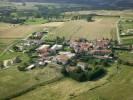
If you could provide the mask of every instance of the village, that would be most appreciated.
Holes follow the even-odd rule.
[[[133,47],[132,45],[127,46],[118,44],[117,41],[115,41],[111,39],[105,38],[92,40],[88,40],[84,38],[77,38],[68,40],[63,37],[55,37],[55,39],[47,39],[47,35],[50,33],[46,30],[47,31],[39,32],[35,32],[30,35],[26,38],[18,42],[9,49],[9,53],[18,52],[22,53],[22,55],[28,55],[29,60],[25,62],[22,61],[24,60],[21,56],[17,56],[13,58],[5,60],[1,64],[1,68],[5,69],[15,65],[18,66],[18,70],[21,71],[28,71],[32,70],[36,68],[42,68],[47,67],[47,65],[51,64],[55,65],[55,66],[63,75],[68,76],[76,80],[81,81],[92,80],[98,77],[105,75],[106,73],[105,67],[107,67],[118,61],[118,56],[116,52],[116,50],[124,50],[131,51]],[[61,67],[58,66],[63,66]]]
[[[12,52],[22,52],[23,54],[27,53],[31,61],[21,64],[21,66],[18,66],[18,70],[23,71],[29,71],[38,67],[41,68],[42,68],[48,65],[48,64],[52,64],[61,65],[62,67],[63,68],[59,68],[63,74],[71,76],[75,79],[83,81],[86,80],[91,80],[89,76],[89,79],[85,79],[82,77],[84,74],[84,72],[88,72],[91,71],[91,73],[95,72],[98,76],[106,73],[103,67],[104,66],[108,66],[116,60],[117,58],[114,53],[115,53],[113,49],[112,50],[112,45],[115,43],[111,40],[107,39],[104,38],[100,40],[97,40],[89,41],[83,38],[76,39],[70,40],[66,40],[63,36],[62,38],[58,37],[57,36],[55,40],[44,40],[44,38],[48,33],[48,31],[44,31],[46,32],[35,32],[27,38],[22,40],[13,46],[9,51]],[[6,60],[3,63],[4,68],[8,68],[13,65],[17,63],[19,63],[24,59],[21,59],[21,57],[16,56],[18,57],[12,59]],[[77,79],[77,76],[78,74],[79,78]],[[76,79],[75,77],[76,75]]]

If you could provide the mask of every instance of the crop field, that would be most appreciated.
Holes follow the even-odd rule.
[[[50,23],[43,24],[29,25],[16,25],[4,23],[0,23],[0,51],[2,51],[8,46],[14,42],[16,41],[24,38],[28,36],[26,35],[33,33],[31,32],[41,31],[46,27],[58,27],[64,23],[62,22],[52,22]]]
[[[25,37],[29,34],[33,32],[42,30],[43,28],[43,26],[41,25],[17,25],[2,23],[0,23],[0,45],[3,47],[0,47],[0,50],[2,50],[7,46],[9,45],[16,40],[20,40],[20,39]]]
[[[86,38],[90,40],[105,38],[109,38],[116,39],[116,21],[119,19],[116,17],[95,17],[95,21],[93,22],[88,22],[85,20],[78,20],[66,22],[60,27],[55,29],[51,31],[51,34],[47,37],[49,38],[53,38],[57,36],[59,36],[63,37],[63,36],[68,39],[73,38],[77,38],[81,37]]]

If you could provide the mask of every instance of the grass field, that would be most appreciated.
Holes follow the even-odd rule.
[[[30,100],[28,99],[37,100],[132,100],[133,98],[132,94],[133,84],[132,76],[133,74],[132,70],[133,68],[128,66],[121,65],[119,70],[117,72],[116,67],[116,65],[111,66],[113,67],[108,68],[108,75],[105,77],[97,81],[90,82],[86,82],[80,83],[75,81],[71,79],[66,78],[60,81],[54,82],[56,83],[49,84],[45,86],[40,87],[35,90],[28,93],[24,95],[14,99],[12,100]]]
[[[31,19],[33,18],[26,20],[26,22],[24,24],[32,25],[37,24],[43,24],[47,22],[48,21],[42,18],[35,18]]]
[[[95,21],[93,22],[88,22],[85,20],[80,20],[65,22],[62,26],[51,31],[51,34],[47,37],[49,38],[53,38],[57,36],[61,36],[61,37],[63,36],[67,38],[68,39],[73,38],[77,38],[82,37],[86,38],[90,40],[105,38],[109,38],[116,39],[116,21],[119,19],[116,17],[95,17]]]
[[[130,29],[133,29],[133,22],[129,21],[125,21],[128,20],[133,20],[132,18],[123,18],[121,22],[120,23],[121,29],[123,34],[124,33],[128,33],[126,32]],[[121,37],[122,43],[125,44],[133,44],[133,36],[132,35],[130,36],[125,36]]]
[[[133,98],[132,92],[133,88],[133,77],[132,79],[133,71],[132,72],[133,68],[128,66],[121,66],[121,68],[117,75],[116,74],[113,78],[112,76],[111,82],[99,88],[95,89],[94,90],[83,93],[82,94],[78,96],[74,99],[72,100],[86,100],[88,97],[88,100],[132,100]]]
[[[36,88],[39,84],[44,83],[43,85],[45,85],[45,82],[52,80],[56,78],[59,78],[63,76],[61,75],[57,71],[56,72],[54,68],[50,68],[50,66],[43,69],[38,69],[27,72],[22,72],[18,71],[16,67],[15,66],[11,67],[11,68],[0,71],[0,81],[1,79],[0,86],[0,100],[15,94],[21,93],[21,92],[26,90],[30,88],[35,86]]]
[[[12,100],[30,100],[28,99],[37,100],[132,100],[133,98],[132,94],[133,86],[133,78],[132,80],[133,71],[132,73],[133,68],[128,66],[121,65],[117,73],[115,69],[115,66],[107,70],[109,71],[107,76],[97,81],[91,82],[86,82],[80,83],[70,79],[66,79],[44,86],[40,87],[35,90],[17,98],[16,98]]]

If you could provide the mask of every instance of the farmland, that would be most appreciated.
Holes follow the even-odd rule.
[[[120,28],[121,32],[122,35],[121,35],[121,39],[123,44],[133,44],[133,35],[132,35],[132,32],[130,31],[131,30],[133,29],[133,19],[129,17],[128,18],[123,18],[123,19],[121,19],[119,28]],[[125,35],[124,35],[125,34]],[[123,36],[122,36],[123,35]]]
[[[85,20],[80,20],[70,21],[63,24],[62,26],[51,31],[51,35],[50,33],[49,37],[52,38],[52,36],[59,36],[63,37],[63,36],[67,38],[68,39],[73,38],[77,38],[81,37],[86,38],[90,40],[99,39],[104,37],[105,38],[111,38],[115,40],[116,38],[116,21],[119,19],[116,17],[94,17],[95,22],[88,22]]]
[[[86,98],[90,98],[90,100],[96,100],[94,99],[98,100],[96,99],[101,100],[120,100],[118,99],[125,100],[132,100],[133,98],[131,91],[133,90],[132,81],[132,76],[131,78],[132,74],[133,76],[132,67],[127,66],[123,66],[123,65],[119,68],[121,68],[119,72],[113,77],[112,77],[110,81],[111,81],[110,83],[106,84],[106,85],[99,88],[95,89],[94,90],[83,93],[75,98],[74,100],[82,100],[80,99],[85,100]]]
[[[4,18],[0,23],[0,100],[61,100],[133,100],[132,89],[133,91],[133,67],[125,64],[128,62],[133,62],[133,53],[129,51],[125,52],[120,51],[116,52],[112,50],[112,45],[115,45],[114,41],[110,42],[108,46],[102,50],[106,51],[106,49],[111,50],[110,54],[104,56],[107,61],[106,56],[111,57],[109,63],[103,62],[99,59],[94,59],[89,55],[85,55],[92,50],[102,49],[101,45],[96,45],[99,41],[95,39],[107,40],[110,39],[117,40],[117,31],[116,27],[117,25],[117,21],[122,17],[129,16],[132,18],[133,15],[132,10],[114,11],[116,10],[101,10],[77,11],[71,12],[71,10],[84,9],[89,9],[89,7],[81,5],[67,4],[41,3],[32,3],[24,2],[27,4],[19,3],[12,3],[8,2],[4,4],[0,3],[0,8],[8,10],[6,7],[10,6],[9,9],[9,17],[1,9],[0,18]],[[86,64],[83,69],[81,64],[81,66],[75,73],[82,75],[81,79],[82,78],[88,78],[90,73],[91,75],[98,68],[102,68],[106,72],[100,76],[100,75],[93,80],[87,80],[83,82],[76,81],[70,75],[66,75],[66,77],[62,71],[65,65],[58,64],[58,61],[53,62],[53,58],[60,57],[59,52],[68,52],[73,53],[77,56],[80,56],[76,60],[70,61],[72,63],[76,62],[76,64],[67,64],[67,67],[74,68],[78,67],[78,63],[82,61],[87,59],[87,61],[81,62]],[[77,53],[69,46],[72,44],[67,41],[72,39],[80,39],[77,43],[82,45],[76,45],[78,52],[80,48],[84,48],[89,45],[89,48],[87,48],[87,52],[82,51]],[[121,23],[122,32],[127,32],[127,30],[133,28],[133,24],[125,21]],[[123,44],[133,44],[133,36],[126,36],[121,38]],[[17,24],[6,23],[7,19],[9,19],[9,22],[17,18],[19,19],[14,21],[25,20]],[[48,50],[36,50],[44,44],[49,45]],[[56,45],[60,45],[64,48],[56,51],[50,49]],[[15,63],[6,65],[4,62],[11,59]],[[21,61],[18,63],[13,60],[18,57]],[[91,16],[92,13],[92,20],[88,22],[87,17]],[[28,67],[34,64],[34,69],[30,68]],[[44,64],[45,61],[50,62],[50,64]],[[76,16],[80,19],[71,19]],[[43,33],[42,37],[36,35]],[[119,60],[125,61],[126,63],[119,62]],[[20,43],[20,41],[25,38],[27,38]],[[81,16],[88,16],[84,18]],[[15,49],[17,46],[19,50]],[[85,69],[86,65],[88,69]],[[24,68],[25,70],[19,69]],[[13,10],[10,12],[11,8]],[[12,46],[15,42],[16,44]],[[83,55],[78,55],[80,53]],[[35,32],[35,34],[31,33]],[[107,38],[109,39],[102,39]],[[65,57],[65,55],[62,56]]]
[[[16,66],[14,66],[6,70],[0,71],[0,80],[1,78],[0,87],[0,91],[3,91],[0,94],[0,99],[8,98],[9,97],[13,96],[17,94],[23,93],[23,91],[32,90],[32,89],[37,87],[43,83],[43,85],[47,83],[49,81],[54,80],[54,81],[58,80],[59,77],[59,79],[63,76],[61,75],[52,68],[49,68],[50,66],[42,70],[43,69],[38,69],[28,72],[21,72],[17,70]]]
[[[132,66],[130,66],[119,64],[119,68],[117,70],[117,63],[114,63],[113,65],[108,68],[107,67],[108,73],[105,77],[95,81],[91,81],[85,82],[80,83],[69,78],[65,78],[62,80],[54,82],[56,83],[51,83],[45,86],[42,86],[34,90],[19,97],[12,99],[15,100],[28,100],[32,98],[32,100],[39,100],[37,99],[44,100],[46,99],[51,100],[62,100],[63,97],[63,100],[103,100],[120,100],[118,99],[125,100],[132,100],[133,98],[132,94],[133,86],[132,87],[133,81],[132,77],[133,73],[132,69],[133,70]],[[132,61],[132,58],[133,54],[128,52],[122,52],[119,57],[125,60],[129,60]],[[64,88],[65,87],[67,88]]]
[[[43,86],[35,90],[24,95],[14,99],[15,100],[28,100],[32,98],[32,100],[39,100],[37,99],[44,100],[46,99],[51,100],[62,100],[63,97],[63,100],[101,100],[120,100],[118,99],[124,100],[128,98],[128,100],[132,100],[133,96],[132,95],[132,88],[133,90],[132,81],[132,76],[131,78],[132,74],[133,76],[132,67],[121,65],[119,72],[115,71],[116,67],[115,66],[117,65],[113,65],[112,68],[110,68],[108,69],[109,73],[107,77],[99,80],[98,81],[90,82],[79,83],[73,80],[69,79],[66,78],[66,79],[59,81],[55,83],[50,84],[46,86]],[[122,96],[123,98],[123,99],[121,98]],[[128,72],[128,76],[127,74]],[[64,88],[65,87],[67,88]],[[126,92],[123,92],[124,91]]]
[[[1,23],[0,26],[0,46],[3,46],[0,48],[0,52],[1,51],[14,42],[14,41],[19,40],[27,36],[27,35],[32,33],[33,32],[38,31],[43,29],[43,26],[41,25],[17,25],[9,24]]]
[[[16,25],[12,24],[4,23],[0,23],[0,48],[1,46],[0,51],[2,51],[8,46],[14,42],[15,42],[21,39],[25,38],[30,34],[37,31],[41,31],[46,28],[51,27],[58,27],[64,23],[62,22],[52,22],[50,23],[42,24],[30,25],[32,24],[28,25],[22,25],[14,24]]]

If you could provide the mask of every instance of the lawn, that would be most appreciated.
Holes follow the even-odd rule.
[[[76,38],[82,37],[86,38],[90,40],[105,38],[109,38],[116,39],[116,21],[119,19],[116,17],[95,17],[95,21],[93,22],[88,22],[85,20],[80,20],[70,21],[63,24],[62,26],[52,30],[50,35],[46,38],[53,38],[57,36],[63,37],[61,36],[63,36],[67,38],[67,39]]]

